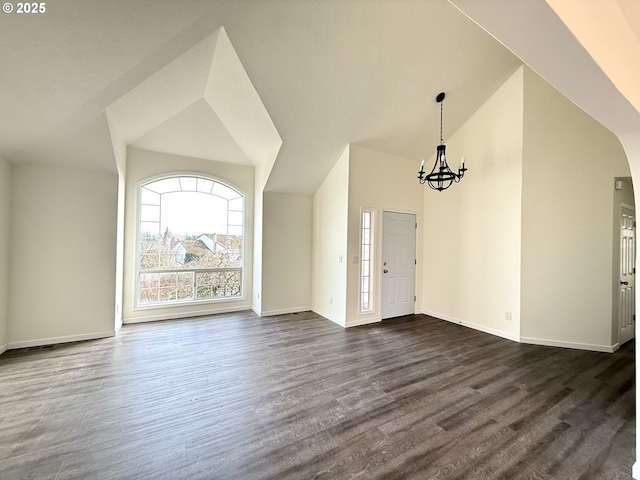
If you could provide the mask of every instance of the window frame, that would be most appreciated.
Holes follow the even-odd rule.
[[[375,288],[377,279],[375,274],[376,270],[376,258],[375,254],[376,242],[376,226],[377,208],[361,207],[359,218],[359,265],[358,298],[358,315],[368,315],[376,312],[376,301]],[[363,300],[365,277],[367,280],[368,308],[363,308]],[[366,261],[363,254],[365,245],[365,231],[368,230],[368,257]],[[365,214],[369,214],[369,226],[366,230],[364,226],[364,218]],[[368,262],[368,275],[365,275],[365,262]]]
[[[134,282],[134,296],[133,311],[148,310],[155,310],[176,307],[186,307],[196,305],[227,303],[247,300],[246,284],[247,270],[247,255],[246,250],[247,242],[246,235],[248,208],[247,203],[247,195],[243,190],[232,183],[210,174],[197,172],[188,172],[178,171],[147,177],[137,182],[136,187],[135,247],[134,258],[135,265]],[[161,180],[185,177],[199,178],[220,184],[237,192],[242,198],[242,258],[240,269],[240,295],[236,296],[200,299],[180,300],[155,303],[140,303],[140,289],[142,241],[141,231],[142,215],[142,187]],[[227,226],[229,221],[227,212]],[[192,272],[198,272],[195,268]],[[160,212],[160,220],[162,217]]]

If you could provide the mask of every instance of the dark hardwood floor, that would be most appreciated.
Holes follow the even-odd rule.
[[[635,430],[634,346],[632,341],[613,354],[523,345],[425,316],[418,315],[345,330],[310,312],[262,318],[246,312],[205,318],[124,326],[118,337],[38,349],[10,351],[0,356],[0,479],[8,479],[374,479],[629,479],[634,458]]]

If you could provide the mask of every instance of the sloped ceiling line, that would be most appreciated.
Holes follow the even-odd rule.
[[[126,144],[149,150],[231,163],[272,164],[279,151],[282,141],[266,109],[252,84],[223,27],[215,32],[185,52],[121,97],[107,108],[110,123]]]
[[[267,191],[313,196],[346,145],[351,143],[419,162],[437,138],[437,115],[433,115],[433,98],[439,91],[447,91],[446,132],[452,135],[520,65],[520,61],[446,0],[385,0],[381,1],[249,0],[192,1],[187,9],[180,0],[128,2],[125,9],[111,2],[81,2],[74,0],[58,0],[45,16],[7,16],[0,31],[0,106],[0,155],[14,164],[37,163],[116,173],[113,147],[107,150],[109,133],[121,152],[123,144],[133,144],[177,154],[244,163],[267,162],[255,167]],[[170,64],[182,65],[168,81]],[[105,109],[110,129],[104,127]]]

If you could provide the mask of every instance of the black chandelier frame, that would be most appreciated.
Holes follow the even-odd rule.
[[[436,148],[436,159],[433,167],[430,173],[425,175],[423,159],[418,175],[419,183],[423,184],[427,183],[430,188],[439,191],[447,190],[454,182],[457,183],[463,178],[465,173],[468,169],[464,166],[464,157],[462,160],[461,166],[458,170],[457,174],[453,172],[447,164],[446,155],[446,146],[443,141],[443,101],[446,93],[442,92],[437,95],[436,100],[440,105],[440,144]]]

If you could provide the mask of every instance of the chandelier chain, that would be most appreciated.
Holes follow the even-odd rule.
[[[442,146],[443,142],[443,102],[440,102],[440,143]]]

